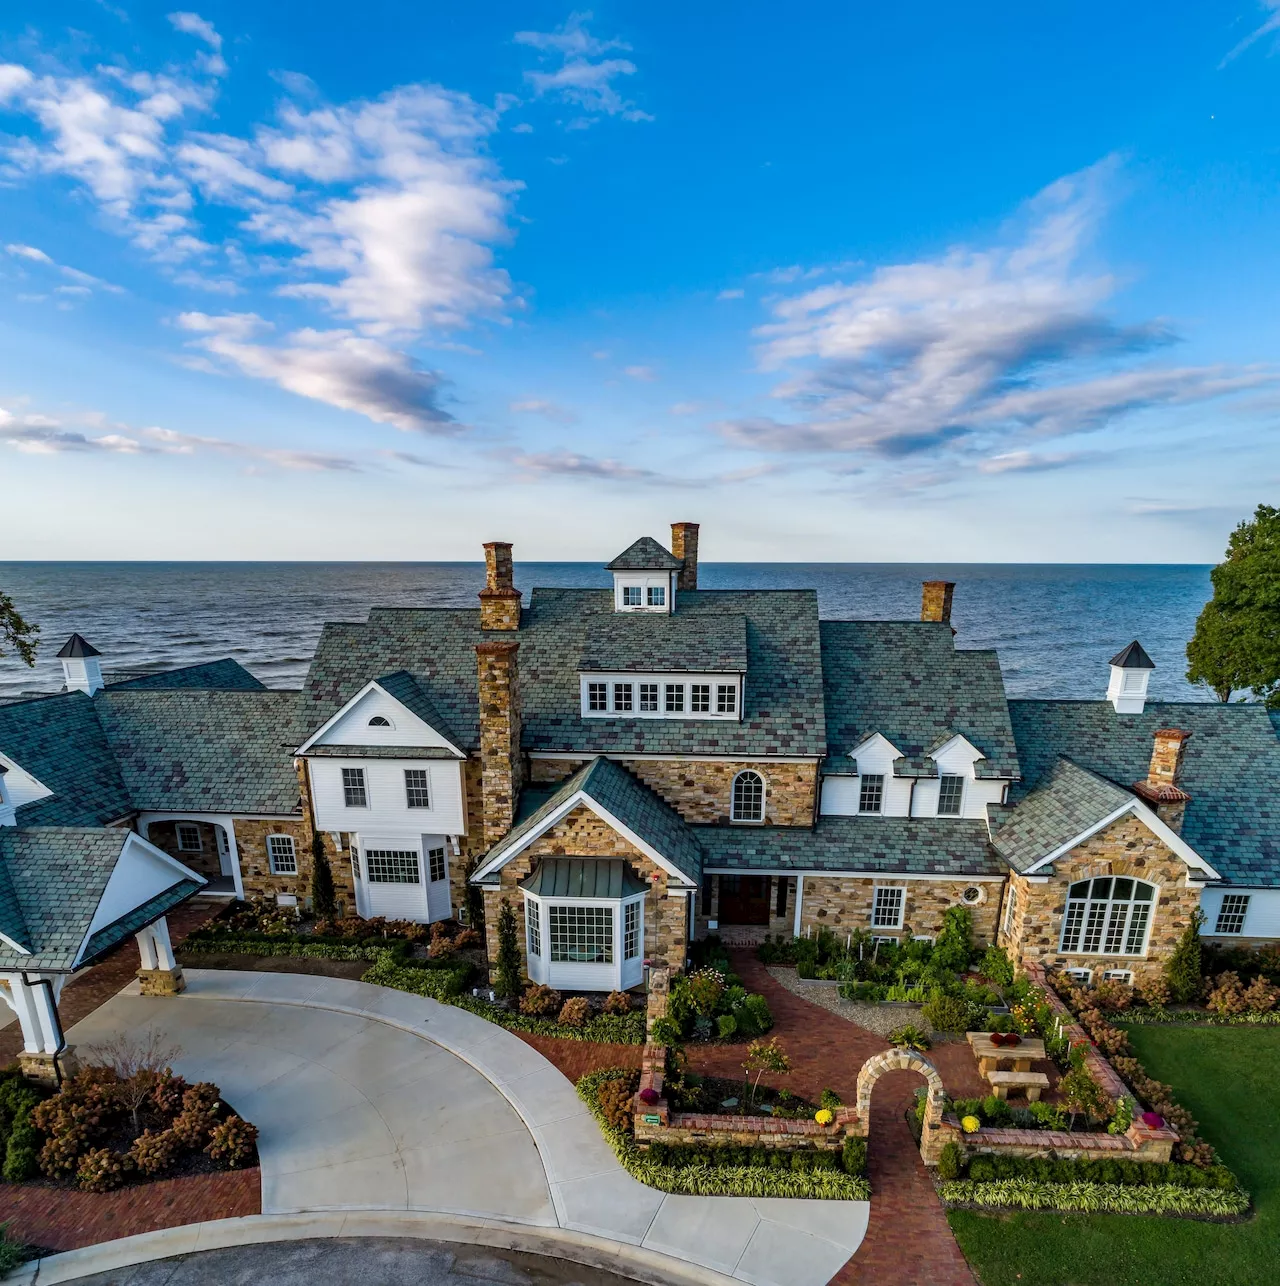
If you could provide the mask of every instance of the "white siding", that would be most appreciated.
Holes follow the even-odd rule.
[[[4,776],[5,790],[10,804],[16,809],[26,804],[50,796],[52,791],[23,769],[16,762],[4,755],[0,755],[0,763],[8,769]]]
[[[374,688],[356,700],[313,744],[324,745],[352,745],[429,746],[449,748],[447,740],[416,715],[380,689]],[[389,721],[391,727],[369,727],[369,719],[381,716]]]
[[[114,923],[173,886],[184,877],[181,871],[188,871],[188,877],[198,878],[184,866],[180,872],[172,862],[156,852],[151,845],[136,834],[121,832],[129,836],[116,863],[90,925],[89,934]]]
[[[428,831],[447,835],[465,834],[466,827],[460,762],[447,760],[326,758],[308,760],[317,828],[323,831],[363,831],[416,836]],[[363,808],[347,808],[344,802],[342,767],[364,768],[368,806]],[[424,769],[428,772],[430,808],[411,808],[406,805],[405,769]]]
[[[1238,935],[1223,935],[1220,941],[1229,943],[1233,937],[1248,938],[1280,938],[1280,889],[1255,889],[1228,886],[1203,890],[1201,901],[1201,907],[1207,917],[1201,933],[1212,938],[1223,896],[1227,894],[1248,894],[1250,899],[1242,933]]]

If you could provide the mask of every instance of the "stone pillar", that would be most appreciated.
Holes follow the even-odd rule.
[[[479,593],[481,612],[481,628],[485,630],[518,630],[520,625],[521,593],[514,588],[513,573],[512,544],[505,542],[489,542],[484,545],[486,565],[486,588]]]
[[[646,1033],[650,1040],[654,1024],[658,1019],[666,1016],[670,989],[670,969],[664,965],[654,965],[649,971],[646,1022]]]
[[[678,522],[671,525],[671,553],[678,559],[682,559],[684,564],[677,577],[677,589],[683,591],[697,590],[698,574],[698,550],[699,524],[692,522]]]
[[[495,640],[477,644],[479,698],[481,782],[484,844],[487,849],[499,841],[511,828],[523,777],[517,658],[518,642],[514,640]]]
[[[185,980],[181,967],[177,964],[173,952],[166,919],[162,917],[135,935],[140,951],[141,967],[137,972],[143,996],[168,996],[180,994],[185,988]]]
[[[926,622],[950,623],[952,602],[955,583],[943,581],[924,581],[923,585],[921,615],[920,620]]]
[[[24,1077],[44,1083],[56,1084],[60,1077],[72,1076],[80,1067],[74,1051],[70,1046],[58,1052],[63,1036],[56,1005],[64,980],[64,975],[45,975],[19,972],[0,975],[0,997],[17,1015],[24,1047],[17,1058]]]

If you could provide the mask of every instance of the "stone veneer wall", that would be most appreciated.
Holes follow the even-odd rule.
[[[1187,865],[1136,817],[1124,817],[1078,846],[1054,864],[1054,874],[1043,884],[1030,877],[1013,875],[1009,884],[1016,899],[1013,920],[1007,935],[1002,929],[1000,941],[1016,963],[1035,962],[1050,968],[1131,969],[1136,982],[1161,976],[1164,964],[1200,902],[1199,886],[1187,887]],[[1073,882],[1100,875],[1131,876],[1155,884],[1158,890],[1145,957],[1063,954],[1058,950],[1069,887]]]
[[[209,878],[218,878],[221,874],[221,867],[214,824],[200,821],[182,822],[198,827],[201,839],[200,851],[181,850],[178,845],[176,830],[179,820],[152,822],[148,828],[148,841],[163,851],[196,872]]]
[[[765,823],[780,826],[810,826],[814,822],[817,793],[817,764],[743,760],[731,762],[688,759],[628,759],[617,756],[617,761],[669,803],[687,822],[704,824],[729,823],[733,778],[744,769],[758,772],[765,780]],[[563,780],[590,760],[551,760],[532,757],[530,764],[531,781],[550,784]]]
[[[290,819],[253,819],[235,818],[233,822],[244,890],[247,897],[275,897],[280,894],[296,895],[299,905],[304,905],[310,896],[313,859],[311,848],[311,829],[306,818]],[[297,862],[297,875],[272,874],[267,846],[267,837],[274,834],[286,834],[293,837]],[[335,886],[341,873],[335,870]]]
[[[667,894],[668,873],[649,859],[584,805],[574,810],[500,870],[500,888],[484,890],[487,949],[491,969],[496,968],[498,943],[497,926],[502,899],[509,899],[517,919],[522,958],[525,951],[524,899],[518,886],[544,856],[624,858],[648,887],[644,915],[644,958],[663,961],[675,971],[684,966],[687,949],[687,894]]]
[[[975,944],[985,944],[994,941],[1000,897],[1001,883],[994,881],[919,879],[887,876],[879,879],[832,876],[804,878],[801,935],[805,936],[827,926],[840,937],[855,929],[869,930],[879,935],[905,939],[915,936],[936,937],[942,928],[945,911],[952,905],[966,905],[972,913]],[[872,929],[871,920],[875,887],[880,885],[902,886],[906,889],[902,929]],[[985,890],[985,899],[975,906],[964,903],[961,895],[969,886]]]

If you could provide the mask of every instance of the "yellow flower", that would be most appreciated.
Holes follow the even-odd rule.
[[[972,1133],[977,1131],[980,1127],[980,1121],[976,1116],[968,1115],[961,1120],[961,1127],[965,1133]]]
[[[834,1113],[827,1109],[821,1109],[815,1113],[814,1119],[819,1125],[826,1126],[831,1124],[834,1119]]]

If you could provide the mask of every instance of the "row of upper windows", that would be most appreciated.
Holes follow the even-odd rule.
[[[965,778],[958,775],[942,775],[939,779],[939,792],[937,810],[938,816],[960,816],[962,810]],[[859,813],[880,813],[884,810],[885,774],[862,774],[859,780]]]
[[[369,792],[364,768],[343,767],[341,771],[345,807],[351,808],[369,808]],[[418,808],[426,809],[431,807],[428,774],[426,769],[405,769],[403,773],[405,792],[405,807]]]
[[[741,713],[740,685],[736,679],[698,680],[669,680],[658,677],[601,678],[583,678],[581,691],[583,717],[619,716],[624,717],[705,719],[738,719]]]

